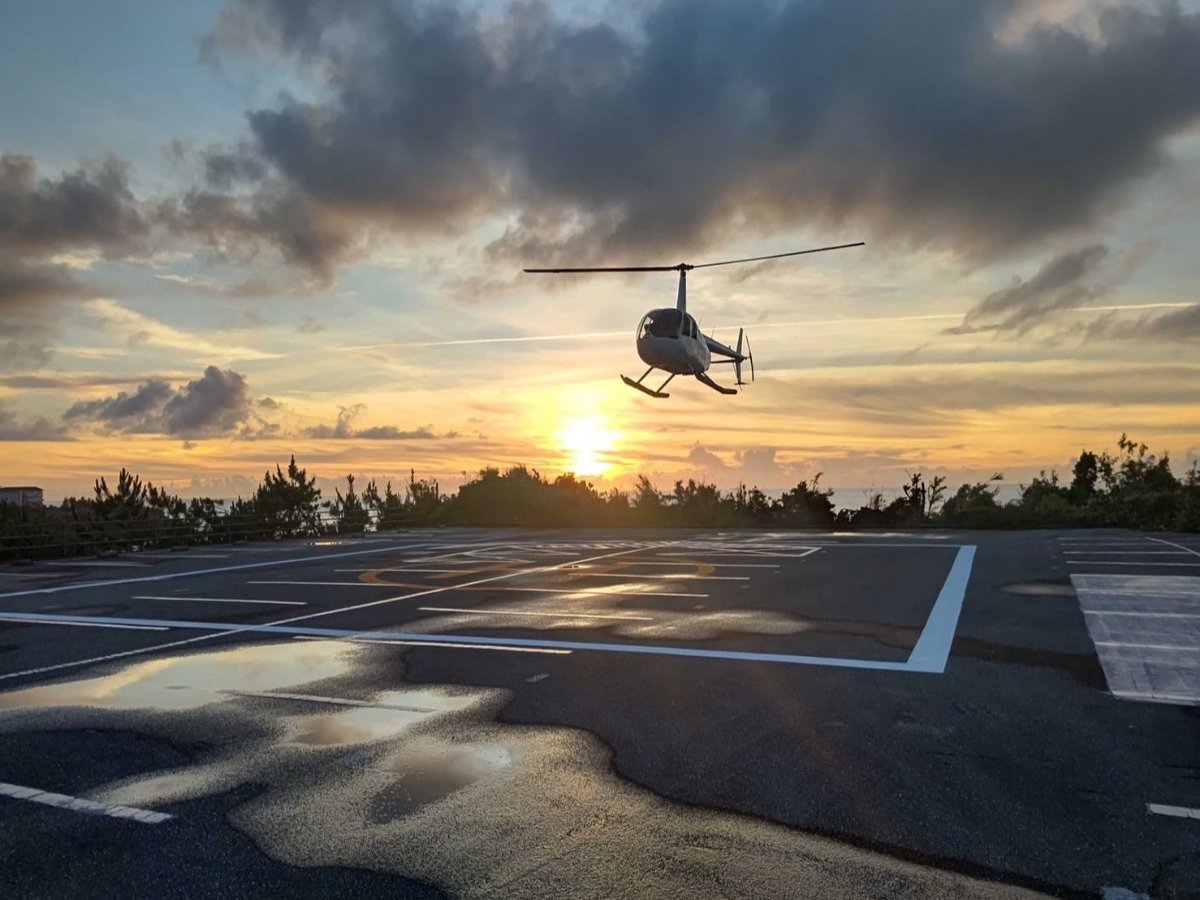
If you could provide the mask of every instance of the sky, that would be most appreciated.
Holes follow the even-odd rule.
[[[450,489],[484,467],[525,464],[550,477],[572,470],[602,488],[693,477],[778,491],[815,476],[841,490],[894,489],[916,470],[961,484],[1001,473],[1015,485],[1052,466],[1066,472],[1081,449],[1113,449],[1121,432],[1170,455],[1178,473],[1200,454],[1200,12],[1195,3],[1088,0],[742,0],[414,3],[385,0],[199,0],[186,4],[23,0],[6,5],[0,42],[0,394],[0,484],[42,485],[49,498],[89,494],[93,479],[127,467],[186,496],[245,494],[291,453],[328,488],[347,473],[400,484],[413,472]],[[729,343],[746,327],[758,377],[735,398],[678,378],[661,401],[628,390],[617,375],[640,376],[633,331],[645,310],[674,304],[675,274],[527,276],[524,266],[702,263],[857,241],[865,247],[691,273],[688,306],[704,330]]]

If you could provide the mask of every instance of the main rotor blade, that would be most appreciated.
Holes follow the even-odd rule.
[[[806,250],[756,257],[698,264],[694,265],[690,268],[700,268],[773,259],[814,253],[860,246],[865,246],[865,241],[831,246]]]
[[[528,273],[584,273],[607,272],[641,272],[664,271],[678,271],[679,265],[671,266],[625,267],[599,267],[577,268],[526,268],[522,271]]]

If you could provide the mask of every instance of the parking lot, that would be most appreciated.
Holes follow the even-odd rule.
[[[87,895],[85,878],[109,878],[141,896],[227,896],[257,890],[364,896],[1020,896],[1200,896],[1200,541],[1194,536],[1093,532],[837,534],[746,532],[547,532],[462,529],[143,553],[6,568],[0,575],[0,821],[9,851],[0,879],[21,897]]]

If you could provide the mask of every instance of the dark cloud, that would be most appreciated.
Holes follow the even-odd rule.
[[[54,261],[55,254],[73,252],[98,253],[110,258],[128,254],[142,247],[150,229],[128,187],[126,167],[113,157],[55,178],[38,178],[35,161],[27,155],[0,154],[0,368],[43,365],[51,355],[53,341],[59,335],[59,321],[48,305],[80,294],[85,290],[68,267]]]
[[[80,401],[72,405],[64,414],[64,420],[89,420],[104,424],[115,430],[145,430],[141,427],[152,416],[157,417],[166,401],[174,395],[175,391],[166,380],[153,379],[141,385],[131,393],[122,390],[116,396],[87,401]]]
[[[301,433],[303,437],[323,440],[327,439],[338,440],[352,439],[369,440],[426,440],[438,438],[430,426],[423,426],[415,429],[403,430],[393,426],[375,426],[357,430],[352,423],[366,410],[365,404],[356,404],[349,407],[340,407],[336,423],[332,425],[318,425],[305,428]],[[453,432],[439,437],[453,438],[459,436]]]
[[[151,379],[131,393],[123,391],[112,397],[77,402],[66,411],[63,418],[69,422],[90,422],[105,430],[118,432],[161,434],[189,439],[226,436],[257,437],[273,432],[274,428],[252,414],[252,402],[245,377],[237,372],[210,365],[200,377],[176,389],[162,379]]]
[[[67,267],[39,260],[27,261],[0,246],[0,369],[29,367],[43,364],[50,358],[52,341],[59,333],[58,321],[47,307],[51,302],[78,295],[81,289]]]
[[[27,156],[4,154],[0,156],[0,249],[26,254],[45,255],[67,249],[94,248],[106,254],[123,255],[131,251],[149,232],[149,226],[128,186],[126,165],[111,156],[96,164],[63,174],[57,179],[38,179],[35,161]]]
[[[178,436],[199,437],[228,434],[246,422],[250,415],[250,399],[245,376],[231,370],[223,370],[209,365],[201,378],[191,381],[168,399],[162,409],[162,419],[165,433]]]
[[[1050,259],[1028,280],[1015,279],[1013,284],[989,294],[984,300],[968,311],[961,326],[949,329],[949,333],[968,333],[981,330],[1022,331],[1054,312],[1078,306],[1096,298],[1102,289],[1087,282],[1108,254],[1107,246],[1095,244],[1060,254]]]
[[[494,254],[527,260],[691,252],[720,238],[810,224],[985,257],[1028,246],[1097,219],[1131,183],[1165,164],[1164,140],[1186,128],[1200,114],[1200,17],[1172,3],[1099,9],[1092,34],[1056,25],[1033,25],[1018,37],[1005,36],[1005,22],[1023,8],[1017,0],[934,0],[914,5],[882,0],[747,0],[676,0],[631,6],[621,25],[567,21],[539,2],[475,12],[455,5],[326,0],[231,0],[206,48],[209,58],[246,53],[286,61],[320,86],[317,101],[288,98],[248,114],[248,139],[233,150],[214,148],[205,156],[206,184],[174,209],[173,227],[218,245],[274,249],[323,277],[359,247],[368,226],[439,233],[471,226],[483,213],[510,215],[511,227],[492,247]]]
[[[54,441],[71,440],[64,428],[43,418],[39,418],[31,421],[18,421],[16,415],[0,404],[0,441]]]
[[[1193,305],[1162,314],[1141,316],[1133,320],[1123,319],[1112,313],[1104,316],[1089,325],[1085,333],[1086,339],[1142,340],[1188,342],[1200,340],[1200,302]]]

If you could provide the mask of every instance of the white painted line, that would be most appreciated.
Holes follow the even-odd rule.
[[[245,583],[249,585],[280,585],[303,586],[328,586],[351,587],[371,587],[376,588],[394,586],[393,585],[355,581],[351,582],[339,581],[311,581],[289,580],[252,580]]]
[[[543,593],[570,596],[625,597],[669,597],[708,598],[710,594],[691,592],[648,591],[626,590],[623,585],[612,585],[612,589],[602,588],[559,589],[555,588],[513,587],[486,587],[458,588],[464,592],[488,592]]]
[[[175,552],[163,552],[157,553],[141,551],[136,553],[137,558],[171,559],[225,559],[229,558],[229,553],[205,553],[189,551]]]
[[[95,561],[75,560],[73,561],[48,561],[41,564],[48,566],[65,567],[75,568],[80,567],[107,568],[128,568],[147,567],[152,564],[129,561]]]
[[[249,626],[237,627],[218,627],[210,628],[199,623],[193,623],[193,627],[212,633],[131,650],[0,674],[0,680],[4,680],[82,666],[211,640],[223,636],[237,634],[256,629]],[[440,587],[416,593],[391,597],[347,607],[337,608],[277,621],[270,625],[275,626],[317,617],[351,611],[397,601],[445,592],[457,588],[470,587],[506,579],[522,574],[536,574],[557,569],[561,564],[526,570],[519,570],[468,582],[455,586]],[[626,550],[574,561],[590,562],[634,552]],[[377,549],[343,554],[335,554],[324,557],[351,556],[382,552]],[[0,594],[0,598],[47,591],[43,589],[38,591],[18,592]],[[173,576],[157,576],[150,579],[134,579],[111,583],[125,583]],[[264,564],[254,563],[247,566],[227,567],[234,569],[259,567]],[[310,559],[298,559],[294,562],[310,562]],[[192,574],[206,574],[204,569]],[[394,548],[383,548],[389,551]],[[178,627],[172,624],[168,627]]]
[[[780,568],[780,564],[743,563],[711,563],[703,561],[689,562],[682,561],[678,562],[659,560],[653,561],[624,561],[619,565],[623,566],[706,566],[714,568],[765,568],[776,569]]]
[[[261,691],[225,690],[220,693],[235,696],[288,700],[332,705],[386,709],[423,713],[430,713],[439,712],[435,708],[393,704],[382,704],[369,701],[301,694]]]
[[[425,545],[398,544],[392,546],[362,550],[278,559],[203,569],[197,569],[180,572],[170,572],[140,577],[76,583],[0,593],[0,599],[94,588],[203,576],[256,569],[323,562],[327,560],[399,551]]]
[[[223,603],[233,603],[250,604],[304,606],[308,604],[301,601],[264,600],[240,598],[221,598],[159,595],[136,595],[131,599],[138,600],[173,601]]]
[[[168,627],[235,634],[248,633],[309,636],[315,639],[342,639],[366,643],[455,647],[463,649],[481,649],[501,647],[514,650],[592,651],[643,655],[728,660],[732,661],[808,665],[875,670],[930,673],[939,672],[932,663],[921,661],[914,665],[910,662],[812,656],[789,654],[619,642],[597,642],[491,637],[476,635],[331,629],[292,625],[287,623],[345,611],[331,610],[298,617],[278,623],[262,625],[168,620],[108,620],[121,624],[161,624]],[[938,611],[935,603],[935,623],[938,630],[946,627],[947,613]],[[80,617],[62,616],[54,618],[69,621]],[[0,677],[17,677],[28,672],[18,672]],[[953,594],[944,588],[942,598]],[[386,600],[358,606],[374,606]],[[22,614],[13,614],[17,618],[29,618]],[[157,648],[143,648],[142,653]]]
[[[593,572],[571,571],[566,573],[574,577],[621,578],[641,581],[646,580],[713,580],[736,581],[750,581],[750,576],[730,576],[700,575],[688,573],[658,573],[642,574],[615,572]]]
[[[114,624],[101,622],[63,621],[55,619],[40,619],[34,614],[27,616],[22,613],[21,617],[0,616],[0,621],[28,624],[38,624],[89,627],[112,628],[130,630],[148,630],[163,631],[168,630],[169,626]]]
[[[573,651],[561,649],[524,647],[501,645],[487,645],[441,641],[381,640],[375,640],[363,638],[332,638],[298,635],[294,639],[303,640],[340,640],[348,643],[377,645],[426,647],[498,651],[556,655],[570,655]]]
[[[589,614],[565,612],[526,612],[515,610],[480,609],[462,608],[430,607],[418,607],[419,611],[483,615],[498,615],[505,616],[567,618],[637,621],[653,621],[653,617],[646,616],[626,615]]]
[[[1184,569],[1200,569],[1200,563],[1127,563],[1107,562],[1103,559],[1067,559],[1067,565],[1144,565],[1148,566],[1161,565],[1166,565],[1183,566]]]
[[[1146,539],[1171,546],[1179,550],[1195,556],[1200,557],[1200,551],[1195,550],[1180,544],[1160,538],[1155,538],[1149,537]]]
[[[1192,808],[1162,804],[1148,803],[1146,805],[1148,813],[1182,818],[1187,818],[1200,820],[1200,808]]]
[[[1147,550],[1125,551],[1106,551],[1079,550],[1075,551],[1063,551],[1064,555],[1109,555],[1132,556],[1159,555],[1184,555],[1183,551],[1177,550]]]
[[[965,545],[959,547],[954,561],[927,621],[909,657],[907,664],[910,669],[941,674],[945,670],[970,576],[975,552],[975,546]]]
[[[462,569],[450,569],[407,567],[390,567],[382,568],[377,567],[371,568],[334,569],[334,573],[341,573],[345,574],[371,572],[400,573],[435,574],[461,574]],[[478,563],[471,563],[477,566]]]
[[[1151,619],[1166,618],[1191,619],[1200,619],[1200,614],[1194,613],[1163,613],[1144,610],[1126,611],[1128,610],[1116,611],[1101,610],[1089,608],[1080,608],[1086,614],[1108,617],[1116,616],[1133,617],[1142,617]]]
[[[131,807],[110,805],[71,796],[0,782],[0,796],[42,804],[70,811],[135,821],[144,824],[157,824],[175,818],[169,814]]]
[[[1097,647],[1123,647],[1143,649],[1176,651],[1195,650],[1200,650],[1200,644],[1162,644],[1116,641],[1093,641]]]

